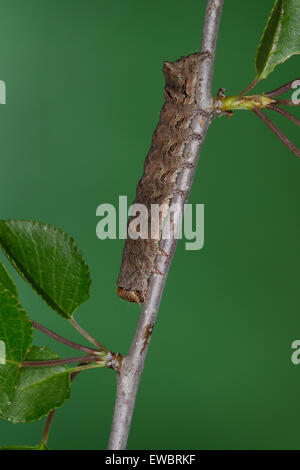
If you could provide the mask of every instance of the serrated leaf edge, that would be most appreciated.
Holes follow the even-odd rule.
[[[3,290],[8,290],[18,301],[18,293],[17,288],[14,281],[11,276],[3,262],[1,260],[0,263],[1,266],[4,270],[8,278],[11,282],[14,289],[14,293],[9,289],[6,287],[5,286]]]
[[[90,297],[90,294],[92,281],[89,267],[84,258],[82,253],[74,239],[74,238],[61,229],[51,224],[46,223],[38,221],[17,219],[15,220],[7,220],[1,219],[0,222],[30,223],[34,225],[38,225],[41,227],[48,227],[60,233],[65,239],[70,241],[74,250],[78,255],[83,265],[86,269],[88,277],[88,297],[85,301]],[[56,311],[61,314],[64,318],[68,319],[72,318],[78,309],[82,304],[75,310],[73,312],[71,316],[67,314],[57,305],[55,301],[53,301],[51,306],[51,302],[45,299],[49,298],[48,294],[44,293],[45,298],[39,293],[35,287],[36,284],[30,275],[29,274],[27,279],[23,272],[28,272],[24,269],[23,271],[18,265],[18,264],[11,255],[6,249],[3,245],[0,238],[0,245],[3,251],[8,259],[17,271],[26,282],[33,288],[36,293],[52,310]],[[52,307],[56,304],[56,309]],[[32,279],[32,283],[30,280],[28,279]]]
[[[69,382],[69,392],[65,398],[61,401],[54,405],[47,413],[43,414],[38,418],[33,420],[31,419],[26,419],[25,421],[21,420],[15,420],[8,418],[3,414],[1,414],[1,418],[8,422],[12,423],[13,424],[20,424],[33,423],[39,421],[45,417],[48,416],[49,413],[62,407],[66,401],[70,399],[71,393],[71,372],[67,371],[63,372],[59,373],[61,374],[56,374],[55,378],[56,377],[63,374],[69,374],[69,378],[68,376]],[[51,378],[48,379],[51,380]]]
[[[24,313],[25,315],[29,321],[30,325],[30,336],[31,342],[27,349],[25,357],[26,357],[31,349],[32,345],[33,337],[33,327],[32,322],[27,313],[16,297],[12,294],[10,290],[5,288],[4,290],[3,288],[3,292],[5,292],[15,301],[17,308],[18,311]],[[17,365],[21,363],[7,360],[6,362],[13,365]],[[16,385],[19,379],[19,374],[20,370],[21,369],[17,370],[16,379]],[[14,400],[17,389],[15,388],[13,396],[13,400]],[[3,414],[0,409],[0,418],[2,418]]]
[[[68,382],[69,392],[62,402],[59,402],[52,408],[46,413],[42,415],[38,418],[33,420],[26,420],[25,422],[22,420],[15,420],[7,418],[4,413],[1,413],[1,418],[10,423],[15,424],[22,424],[30,422],[36,422],[48,415],[52,411],[61,408],[68,399],[69,401],[71,394],[71,374],[74,368],[65,368],[67,369],[56,374],[55,373],[55,377],[65,374],[68,375]],[[39,384],[47,381],[52,379],[54,377],[48,377],[47,379],[39,382],[36,382],[33,386],[27,387],[27,389],[32,388]],[[59,359],[59,356],[54,353],[51,349],[46,346],[44,348],[48,349],[53,355],[53,359]],[[32,344],[27,353],[27,356],[33,347],[39,347]],[[49,366],[49,368],[53,368],[58,366]],[[16,390],[15,394],[18,391]],[[26,389],[21,389],[24,390]]]

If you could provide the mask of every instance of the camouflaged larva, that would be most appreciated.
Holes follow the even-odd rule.
[[[148,220],[149,238],[134,240],[128,236],[125,242],[120,273],[118,279],[118,295],[128,301],[140,303],[145,301],[150,276],[154,270],[155,260],[159,250],[159,240],[151,238],[151,204],[169,204],[176,191],[176,180],[180,171],[185,167],[183,157],[185,145],[193,139],[199,138],[190,127],[192,120],[198,114],[199,109],[195,101],[195,94],[199,64],[201,60],[201,54],[196,53],[187,57],[183,57],[172,63],[165,61],[163,71],[166,83],[164,95],[165,101],[160,114],[159,122],[153,134],[151,146],[144,165],[144,173],[137,187],[135,204],[142,204],[147,207],[149,216]]]

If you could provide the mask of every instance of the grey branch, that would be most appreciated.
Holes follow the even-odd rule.
[[[170,257],[158,256],[156,263],[156,268],[162,274],[154,273],[151,277],[146,300],[143,307],[129,353],[124,360],[121,372],[117,374],[117,393],[113,420],[108,449],[113,450],[125,450],[127,443],[136,396],[151,336],[171,262],[176,249],[177,241],[174,235],[167,240],[162,240],[160,247],[164,252],[168,253]],[[205,54],[205,60],[201,61],[198,76],[198,83],[196,100],[199,106],[201,117],[194,118],[192,129],[202,137],[198,141],[194,140],[186,146],[185,152],[189,152],[189,160],[192,164],[191,168],[187,168],[180,172],[177,182],[178,188],[182,190],[182,194],[178,195],[172,199],[172,203],[179,204],[183,212],[183,208],[188,199],[200,153],[208,128],[214,116],[213,101],[211,91],[214,63],[219,26],[222,10],[223,0],[207,0],[201,48],[201,53]],[[174,220],[176,227],[178,221]]]

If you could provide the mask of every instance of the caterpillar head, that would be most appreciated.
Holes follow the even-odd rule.
[[[192,95],[195,89],[197,78],[198,67],[201,59],[201,54],[196,53],[186,57],[182,57],[178,60],[174,62],[164,62],[163,72],[166,80],[165,93],[167,100],[174,100],[178,103],[185,102],[189,98],[194,99]]]
[[[137,291],[129,290],[124,288],[118,287],[117,292],[119,296],[125,300],[130,302],[134,302],[140,304],[144,302],[145,300],[145,293]]]

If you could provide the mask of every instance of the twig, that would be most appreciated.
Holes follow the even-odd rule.
[[[71,341],[63,337],[52,331],[40,324],[32,320],[32,323],[35,328],[47,335],[53,339],[66,345],[75,349],[88,353],[96,353],[97,351],[98,350],[92,348],[81,345]]]
[[[154,273],[150,280],[147,297],[142,310],[139,321],[128,356],[125,357],[121,371],[117,376],[117,394],[114,415],[108,449],[113,450],[122,450],[126,448],[137,391],[145,360],[151,335],[155,322],[169,269],[176,248],[177,240],[172,232],[170,239],[161,241],[160,249],[170,255],[167,257],[158,255],[156,267],[161,274]],[[185,152],[189,152],[189,160],[193,167],[184,169],[177,180],[178,188],[183,191],[182,195],[178,195],[172,199],[172,202],[179,204],[182,210],[188,198],[190,191],[199,154],[209,126],[214,116],[214,111],[212,107],[213,99],[211,95],[211,88],[216,47],[219,25],[224,0],[207,0],[206,12],[202,39],[201,52],[207,57],[201,63],[199,68],[197,94],[195,98],[199,106],[202,116],[195,119],[192,123],[192,129],[202,137],[198,141],[194,140],[186,146]],[[180,214],[174,216],[174,225],[177,226]]]
[[[76,330],[80,332],[80,334],[84,337],[90,342],[96,346],[98,350],[103,351],[108,351],[107,349],[86,331],[76,322],[74,318],[72,318],[69,320]]]

